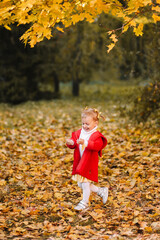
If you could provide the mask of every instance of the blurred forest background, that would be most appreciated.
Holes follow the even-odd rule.
[[[130,116],[134,112],[134,117],[139,121],[146,121],[148,117],[160,107],[160,38],[160,24],[146,24],[145,27],[143,37],[136,37],[131,29],[121,36],[114,49],[108,55],[106,45],[109,43],[107,39],[107,31],[111,29],[115,29],[121,26],[122,22],[108,15],[103,14],[98,17],[94,23],[80,22],[76,25],[71,27],[65,32],[61,33],[56,30],[53,33],[54,37],[50,40],[46,40],[38,44],[33,48],[20,42],[19,38],[24,33],[27,28],[26,26],[13,27],[11,32],[0,26],[0,102],[6,103],[17,104],[30,100],[31,101],[44,99],[49,100],[56,98],[65,98],[67,89],[70,96],[79,96],[85,92],[85,86],[89,86],[92,91],[91,93],[93,97],[101,97],[105,102],[112,97],[116,101],[120,98],[121,91],[120,87],[128,85],[130,90],[127,94],[127,98],[123,100],[126,102],[124,109],[126,108],[129,98],[134,108],[130,111]],[[121,98],[125,97],[126,92],[125,87],[123,89],[125,94]]]

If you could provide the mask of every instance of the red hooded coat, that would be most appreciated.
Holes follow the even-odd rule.
[[[77,144],[77,139],[78,141],[81,131],[81,129],[77,131],[72,133],[72,138],[70,138],[74,141],[74,145],[67,145],[69,148],[74,149],[74,158],[72,175],[78,174],[88,179],[93,181],[98,182],[98,155],[101,156],[102,156],[102,150],[107,144],[107,139],[98,131],[94,132],[90,137],[88,141],[88,144],[83,153],[82,157],[80,157],[79,144]]]

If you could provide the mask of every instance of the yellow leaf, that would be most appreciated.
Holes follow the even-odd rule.
[[[77,24],[76,23],[83,20],[84,18],[85,17],[81,14],[76,14],[72,16],[72,20],[73,24]]]
[[[158,12],[160,12],[160,7],[158,6],[154,7],[152,7],[152,10],[154,10]]]
[[[143,0],[143,4],[145,5],[152,4],[152,0]]]
[[[155,14],[153,14],[152,17],[153,18],[155,23],[158,21],[160,21],[160,16],[159,16]]]
[[[159,140],[159,136],[157,135],[155,135],[151,137],[149,141],[152,143],[160,141]]]
[[[40,212],[39,211],[38,209],[31,209],[31,212],[30,210],[29,215],[36,215]]]
[[[139,129],[136,131],[135,132],[136,135],[140,135],[141,133],[140,129]]]
[[[63,28],[57,27],[56,27],[58,31],[64,32]]]
[[[68,209],[62,212],[66,215],[72,216],[75,215],[75,212],[70,210],[71,209]]]
[[[134,187],[136,183],[136,179],[133,179],[130,184],[131,186],[132,189]]]
[[[127,31],[129,27],[128,23],[127,26],[126,24],[123,28],[123,32],[122,30],[123,33]]]
[[[107,46],[108,48],[107,52],[109,53],[113,48],[115,45],[115,43],[111,43],[111,44]]]
[[[145,231],[149,233],[153,232],[152,231],[152,228],[150,227],[145,227]]]
[[[71,3],[68,2],[64,2],[63,4],[63,8],[64,7],[67,9],[71,8]]]
[[[125,156],[126,154],[126,152],[121,152],[121,154],[120,152],[118,156],[121,157]]]
[[[25,209],[21,211],[21,214],[24,215],[28,215],[30,212],[30,210],[26,209]]]
[[[6,185],[6,181],[3,179],[1,180],[0,181],[0,186],[5,186]]]
[[[137,36],[141,35],[142,37],[143,33],[143,28],[144,24],[142,23],[140,23],[137,28],[135,26],[134,29],[135,35]]]
[[[136,23],[134,19],[130,22],[130,26],[135,27],[136,25]]]
[[[135,179],[136,178],[139,176],[140,172],[138,171],[136,171],[134,175]]]
[[[135,194],[135,192],[133,191],[129,191],[127,195],[129,196],[133,194]]]
[[[134,212],[134,216],[137,216],[141,213],[139,211],[135,210]]]
[[[93,235],[97,234],[96,233],[96,231],[91,229],[90,229],[87,231]]]
[[[8,25],[4,25],[4,26],[7,30],[11,30],[11,29]]]
[[[160,215],[159,214],[159,213],[156,212],[156,213],[150,216],[153,218],[154,218]]]
[[[95,4],[97,0],[91,0],[90,2],[90,6],[93,7]]]
[[[115,44],[118,40],[116,34],[112,34],[110,37]]]
[[[1,202],[0,204],[0,210],[6,209],[5,208],[5,207]]]
[[[58,237],[62,236],[61,235],[59,232],[55,235]]]
[[[18,227],[14,230],[19,233],[24,232],[27,230],[21,227]]]
[[[109,36],[110,35],[114,32],[112,31],[109,31],[107,32]]]
[[[33,36],[30,41],[30,44],[31,48],[34,47],[34,46],[37,42],[37,37],[35,36]]]
[[[147,226],[147,222],[140,222],[140,225],[141,229],[145,229]]]
[[[145,156],[149,156],[149,153],[147,152],[142,152],[142,155]]]
[[[54,197],[58,199],[62,199],[62,194],[60,193],[56,193],[55,192]]]
[[[91,23],[94,22],[94,18],[89,14],[85,14],[85,15],[82,20],[81,18],[82,21],[85,17],[87,21]]]
[[[150,199],[150,200],[154,198],[152,196],[147,194],[146,197],[146,199]]]
[[[92,216],[93,219],[97,221],[99,221],[101,218],[102,220],[102,218],[104,215],[102,210],[98,209],[94,212],[89,212],[90,216]]]

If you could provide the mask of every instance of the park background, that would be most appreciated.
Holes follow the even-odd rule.
[[[56,31],[53,38],[37,44],[32,48],[28,45],[24,45],[19,39],[26,29],[26,26],[12,26],[12,32],[0,27],[0,120],[1,167],[0,194],[0,209],[2,213],[0,217],[1,228],[0,233],[0,239],[138,239],[158,239],[159,233],[159,199],[158,180],[160,121],[159,105],[160,95],[160,24],[147,23],[144,28],[143,36],[138,37],[130,30],[123,34],[114,48],[107,54],[107,45],[109,41],[107,37],[107,29],[115,29],[121,26],[122,22],[108,15],[102,14],[94,23],[80,22],[63,33]],[[99,181],[101,185],[107,185],[110,190],[109,198],[107,203],[104,207],[99,198],[94,196],[91,201],[90,210],[78,215],[73,211],[73,207],[81,197],[81,192],[71,180],[71,172],[73,159],[71,150],[66,149],[65,139],[69,137],[74,130],[81,127],[80,111],[86,106],[93,106],[103,113],[105,120],[100,122],[100,129],[108,140],[108,145],[104,151],[100,162]]]

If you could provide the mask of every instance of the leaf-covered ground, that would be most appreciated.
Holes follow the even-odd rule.
[[[160,150],[160,131],[155,124],[150,123],[143,125],[135,126],[126,118],[121,118],[117,106],[107,102],[96,102],[92,101],[92,105],[102,111],[106,121],[100,123],[99,127],[102,132],[108,139],[108,145],[103,151],[103,156],[100,160],[99,167],[99,186],[109,186],[109,198],[105,206],[97,195],[91,195],[90,209],[79,213],[75,212],[73,208],[81,199],[81,191],[74,182],[71,181],[71,174],[73,158],[73,151],[69,149],[65,146],[65,139],[69,137],[72,131],[81,127],[80,116],[81,109],[88,103],[77,100],[66,100],[68,99],[48,102],[27,103],[17,106],[12,107],[4,104],[0,104],[0,162],[0,239],[4,240],[13,239],[46,239],[50,240],[57,239],[113,239],[117,240],[130,239],[140,240],[150,239],[155,240],[160,239],[160,227],[159,212],[160,208],[159,193],[160,189],[159,178]]]

